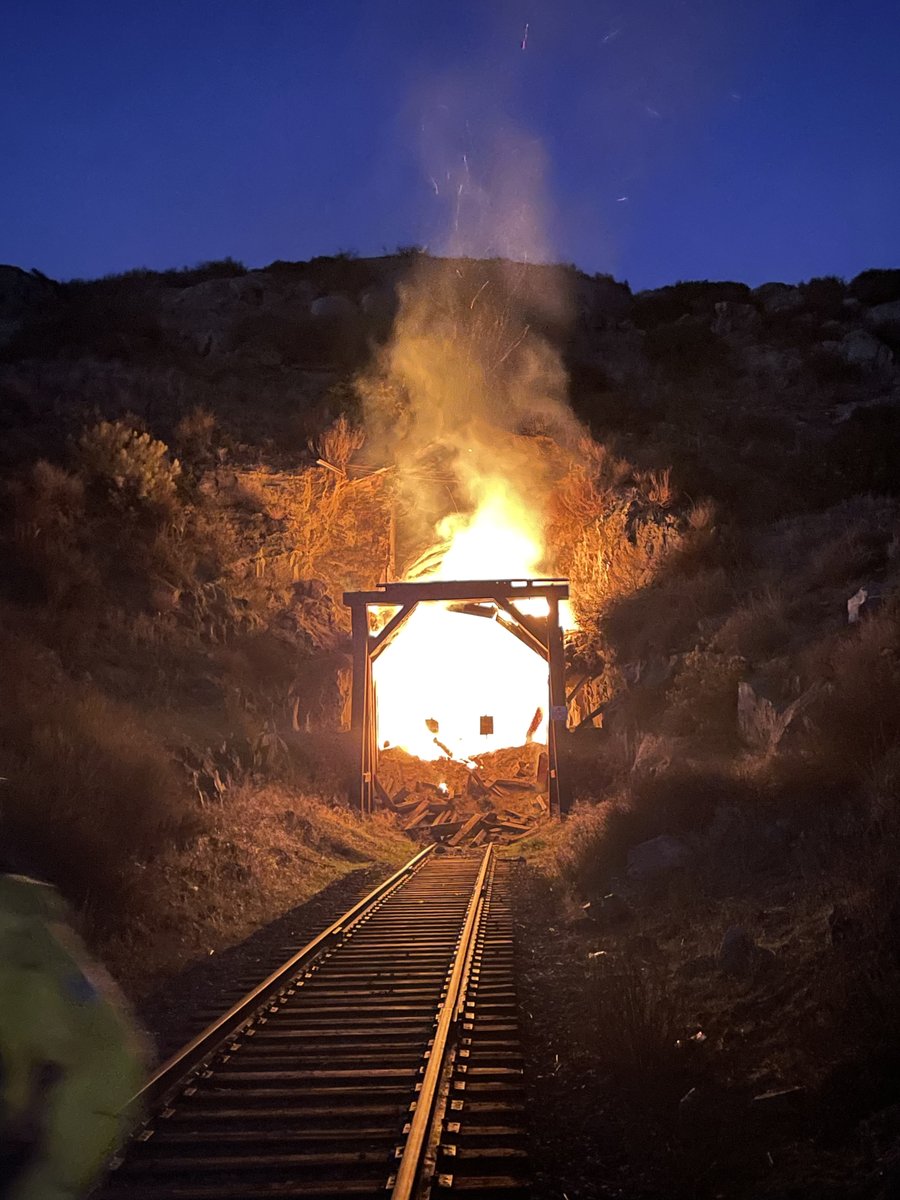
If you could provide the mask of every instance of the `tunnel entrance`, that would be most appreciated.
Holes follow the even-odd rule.
[[[481,704],[477,688],[473,688],[466,715],[469,730],[477,728],[476,737],[498,752],[511,745],[509,728],[521,728],[526,760],[531,760],[539,748],[532,743],[547,741],[543,757],[530,761],[537,777],[544,781],[550,815],[557,818],[569,809],[569,795],[560,773],[561,739],[565,736],[567,713],[563,640],[559,605],[569,597],[567,579],[525,579],[521,580],[430,581],[382,584],[372,591],[344,593],[344,602],[351,610],[353,649],[351,724],[357,767],[351,798],[361,813],[370,813],[381,803],[390,803],[390,797],[378,773],[396,780],[397,752],[392,738],[379,737],[377,662],[397,639],[421,606],[443,606],[457,612],[494,621],[502,627],[503,635],[513,638],[544,663],[536,663],[537,679],[546,671],[543,700],[538,683],[538,703],[526,732],[519,714],[511,727],[501,699]],[[429,710],[440,712],[440,696],[424,701],[416,689],[410,689],[410,715],[422,741],[410,746],[411,753],[475,772],[477,764],[468,757],[456,708],[457,724],[442,721]],[[535,691],[501,678],[493,680],[501,696],[505,682],[516,691],[515,702],[531,707]],[[418,652],[423,660],[410,666],[415,677],[428,672],[428,642],[422,643],[419,629]],[[397,711],[398,698],[391,694],[392,713]],[[477,636],[466,640],[477,648]],[[502,677],[504,669],[489,666]],[[382,734],[392,726],[382,723]]]

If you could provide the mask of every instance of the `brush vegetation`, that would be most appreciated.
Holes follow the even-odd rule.
[[[0,722],[3,851],[16,866],[52,877],[84,911],[98,944],[122,948],[157,936],[158,961],[171,965],[171,913],[194,912],[193,954],[209,929],[221,940],[248,920],[201,907],[231,879],[235,903],[258,922],[324,879],[318,862],[398,855],[403,839],[359,830],[345,807],[349,628],[340,594],[399,574],[434,549],[436,517],[470,510],[477,493],[461,468],[469,444],[484,462],[509,461],[543,531],[546,572],[569,576],[580,630],[568,640],[573,725],[567,768],[579,802],[570,822],[544,839],[543,861],[586,901],[622,886],[630,848],[662,833],[690,845],[693,874],[676,910],[712,940],[727,910],[748,914],[782,888],[797,930],[792,962],[831,978],[829,1006],[848,1060],[887,1051],[900,992],[899,897],[889,863],[900,828],[896,788],[900,755],[898,376],[898,272],[869,270],[848,283],[828,277],[795,287],[695,281],[632,296],[627,286],[562,267],[440,260],[413,250],[381,261],[345,255],[248,271],[230,259],[184,272],[146,272],[60,286],[33,279],[37,299],[10,327],[0,354],[2,488],[0,609],[5,683]],[[642,1077],[664,1068],[671,1031],[693,1002],[626,961],[598,989],[616,997],[594,1051]],[[824,1087],[822,1057],[810,1044],[774,1081]],[[460,403],[423,409],[416,380],[435,353],[440,367],[428,385]],[[821,913],[834,909],[858,933],[832,945]],[[282,812],[302,813],[284,847],[270,831]],[[848,624],[847,600],[866,589],[860,622]],[[631,1015],[620,1039],[608,1031],[616,1009]],[[433,308],[402,299],[410,278]],[[190,875],[199,901],[174,897]]]

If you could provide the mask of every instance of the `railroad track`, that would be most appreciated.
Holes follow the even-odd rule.
[[[267,1197],[309,1200],[346,1196],[410,1200],[414,1197],[523,1198],[528,1194],[524,1099],[513,973],[512,921],[506,894],[506,864],[497,861],[493,845],[483,851],[426,849],[300,951],[156,1072],[141,1095],[150,1117],[126,1149],[101,1191],[103,1199],[170,1197],[174,1200],[246,1200]]]

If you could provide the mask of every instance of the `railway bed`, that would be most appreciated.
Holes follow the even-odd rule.
[[[319,1200],[338,1196],[407,1198],[431,1196],[521,1199],[528,1195],[529,1174],[524,1123],[524,1096],[514,980],[512,920],[506,890],[507,868],[491,845],[482,851],[428,848],[316,938],[158,1071],[141,1094],[149,1115],[101,1189],[102,1199],[226,1200],[273,1197]]]

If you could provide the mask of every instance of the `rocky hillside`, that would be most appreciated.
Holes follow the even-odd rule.
[[[573,735],[571,777],[585,806],[559,852],[569,874],[586,893],[599,894],[636,841],[705,829],[723,806],[761,795],[799,829],[826,794],[842,804],[885,795],[896,743],[897,682],[894,610],[900,395],[900,271],[870,270],[848,282],[830,278],[749,288],[740,283],[690,282],[638,294],[607,276],[589,278],[572,267],[438,260],[413,250],[381,259],[338,256],[248,270],[231,261],[62,284],[12,266],[0,268],[0,460],[3,466],[0,605],[8,697],[0,721],[6,796],[0,819],[14,864],[52,875],[81,904],[117,896],[125,923],[143,903],[146,864],[197,845],[242,789],[279,788],[341,802],[340,736],[347,690],[347,625],[339,594],[398,572],[427,547],[390,459],[363,421],[373,389],[403,411],[403,391],[377,371],[411,278],[423,294],[456,280],[442,330],[461,345],[487,328],[509,334],[492,380],[540,341],[559,360],[582,435],[578,447],[559,445],[538,412],[507,434],[536,448],[554,481],[545,509],[547,568],[570,574],[583,632],[569,645],[573,683],[586,677],[573,711],[586,724]]]

